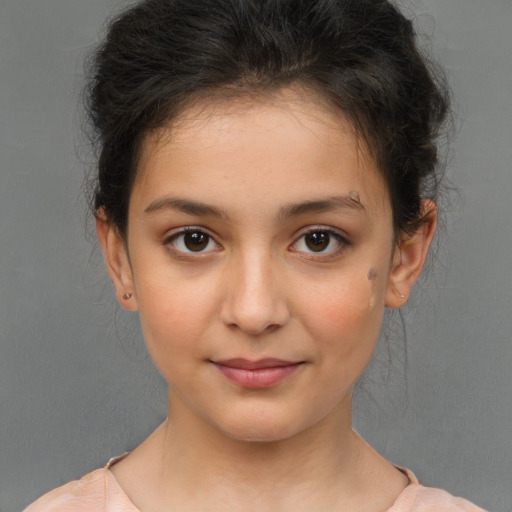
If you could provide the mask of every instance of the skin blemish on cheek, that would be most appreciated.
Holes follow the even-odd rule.
[[[367,275],[368,280],[372,283],[371,288],[371,292],[369,304],[370,309],[374,307],[375,303],[375,282],[377,278],[377,273],[375,269],[374,268],[370,268]]]
[[[368,278],[368,280],[373,281],[377,278],[377,273],[374,268],[370,268],[370,269],[367,276]]]

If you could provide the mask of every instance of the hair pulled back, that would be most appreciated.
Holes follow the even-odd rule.
[[[142,142],[148,133],[171,123],[191,100],[224,91],[241,95],[254,92],[271,92],[298,83],[318,93],[336,107],[353,125],[366,142],[386,181],[390,195],[395,227],[399,231],[410,231],[421,218],[421,198],[435,198],[437,190],[437,138],[449,107],[442,80],[437,80],[417,48],[412,24],[387,0],[143,0],[110,22],[105,40],[94,55],[88,89],[88,110],[99,146],[98,176],[95,186],[93,209],[103,208],[108,218],[125,236],[129,201]]]

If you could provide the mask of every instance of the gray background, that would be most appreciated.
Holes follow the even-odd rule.
[[[136,318],[118,310],[98,250],[86,240],[85,205],[81,189],[88,158],[80,136],[76,104],[81,85],[81,60],[97,39],[105,16],[122,3],[111,0],[0,0],[0,512],[18,511],[42,493],[104,464],[109,458],[135,446],[165,417],[165,386],[145,354]],[[423,32],[432,37],[426,44],[433,55],[446,66],[455,96],[457,139],[453,144],[448,173],[463,195],[448,206],[446,236],[441,238],[437,262],[403,313],[407,332],[407,370],[399,320],[393,316],[388,323],[390,345],[383,344],[355,404],[355,427],[394,462],[412,468],[424,484],[443,487],[493,511],[512,511],[512,269],[512,173],[512,0],[418,0],[402,3]],[[389,358],[394,369],[387,370]]]

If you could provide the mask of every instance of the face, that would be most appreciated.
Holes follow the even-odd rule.
[[[124,301],[125,308],[138,309],[149,353],[170,387],[170,409],[203,423],[232,438],[250,441],[272,441],[287,438],[328,421],[338,421],[350,408],[351,389],[369,361],[378,336],[385,304],[396,298],[400,257],[393,233],[392,215],[387,190],[375,164],[346,122],[334,117],[320,104],[289,91],[268,102],[235,101],[229,104],[197,107],[186,112],[170,132],[149,138],[145,144],[130,202],[126,245],[120,242],[112,273],[119,293],[130,291],[134,297]]]

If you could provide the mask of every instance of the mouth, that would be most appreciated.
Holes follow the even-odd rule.
[[[263,359],[254,361],[240,358],[235,359],[211,361],[214,366],[228,379],[241,387],[253,389],[261,389],[274,387],[299,370],[304,363],[303,361],[289,361],[272,358]]]

